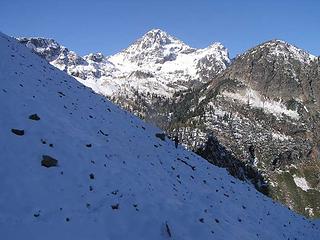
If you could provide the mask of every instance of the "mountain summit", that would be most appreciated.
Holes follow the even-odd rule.
[[[181,110],[175,112],[170,116],[172,120],[171,125],[174,130],[178,125],[184,142],[207,159],[220,166],[226,167],[233,175],[243,179],[250,179],[260,191],[286,204],[291,208],[307,216],[314,217],[320,217],[320,206],[318,200],[320,196],[319,153],[320,131],[320,64],[317,58],[305,51],[283,41],[272,40],[251,49],[236,58],[227,68],[197,90],[191,90],[175,97],[181,100],[178,104]],[[216,137],[211,140],[210,136]]]
[[[182,52],[189,51],[194,51],[189,46],[185,44],[181,41],[171,36],[165,32],[159,29],[153,29],[145,34],[142,38],[139,39],[131,45],[126,49],[112,57],[111,56],[111,61],[118,61],[116,62],[125,61],[129,61],[130,63],[134,63],[138,65],[144,65],[152,63],[154,64],[159,63],[163,63],[167,61],[172,61],[176,59],[177,55]]]
[[[149,31],[145,34],[145,35],[134,43],[131,47],[131,48],[135,48],[136,51],[149,48],[158,48],[163,47],[166,45],[172,45],[170,44],[184,48],[191,48],[185,44],[181,41],[172,36],[171,36],[167,33],[166,32],[159,29],[153,29]]]

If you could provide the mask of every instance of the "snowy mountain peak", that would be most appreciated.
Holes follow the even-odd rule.
[[[116,62],[121,64],[124,62],[134,63],[134,65],[143,65],[147,63],[163,63],[167,61],[174,61],[179,53],[189,51],[193,49],[181,41],[171,36],[165,32],[159,29],[152,29],[131,45],[126,49],[110,58],[111,61]],[[125,64],[128,65],[128,63]]]
[[[152,45],[153,44],[157,44],[161,45],[170,44],[173,40],[174,42],[174,38],[169,35],[165,32],[159,29],[153,29],[149,31],[142,37],[143,42],[151,40]]]
[[[68,49],[62,46],[57,42],[53,39],[44,38],[38,37],[20,37],[22,38],[17,38],[20,43],[24,44],[29,48],[36,52],[41,56],[45,58],[48,62],[52,61],[58,57],[61,53],[62,52],[68,52]]]
[[[48,48],[50,47],[55,48],[59,48],[60,46],[61,45],[54,40],[54,39],[38,37],[19,37],[21,38],[17,38],[19,42],[29,44],[29,46],[33,46],[35,48]]]
[[[205,53],[208,55],[221,56],[221,58],[220,60],[224,62],[226,65],[230,64],[230,61],[228,49],[221,43],[219,42],[215,42],[206,48],[198,50],[199,51],[207,52]]]
[[[18,38],[19,41],[24,44],[53,65],[75,77],[82,83],[100,93],[112,97],[116,95],[118,99],[121,91],[125,96],[133,94],[137,91],[146,93],[152,92],[158,95],[169,97],[176,91],[184,90],[189,86],[193,84],[210,80],[215,75],[223,70],[229,65],[230,61],[227,49],[220,43],[214,43],[209,47],[202,49],[196,49],[192,48],[176,38],[159,29],[152,29],[127,48],[119,53],[109,57],[105,57],[102,53],[92,53],[82,57],[62,46],[53,40],[38,38]]]
[[[135,45],[140,49],[155,48],[159,48],[165,46],[165,45],[174,44],[181,47],[189,47],[181,41],[170,35],[164,31],[163,31],[159,29],[153,29],[149,31],[143,36],[143,37],[136,41]]]
[[[260,50],[267,49],[268,51],[268,55],[271,57],[279,57],[285,60],[293,59],[299,61],[303,63],[310,63],[310,62],[315,60],[316,56],[313,55],[304,50],[297,47],[282,40],[277,39],[273,39],[273,40],[268,41],[252,49],[253,53],[254,52],[260,49]]]

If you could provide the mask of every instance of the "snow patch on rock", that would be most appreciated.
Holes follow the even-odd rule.
[[[270,113],[280,118],[281,118],[283,114],[293,119],[297,120],[300,118],[298,112],[293,110],[287,109],[285,105],[280,101],[277,101],[265,99],[256,91],[252,89],[248,88],[247,88],[243,91],[235,92],[231,92],[225,91],[221,94],[225,97],[230,98],[234,100],[237,100],[252,107],[259,108],[268,113]]]
[[[303,191],[307,191],[312,188],[310,188],[308,183],[304,177],[299,177],[294,175],[293,178],[296,185],[296,186],[300,187]]]

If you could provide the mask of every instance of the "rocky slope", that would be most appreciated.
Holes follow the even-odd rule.
[[[227,51],[219,42],[205,49],[193,49],[177,39],[158,29],[154,29],[123,51],[111,57],[106,57],[101,54],[91,54],[82,58],[51,40],[35,38],[23,38],[19,40],[59,68],[74,76],[81,82],[107,97],[124,108],[164,129],[172,136],[177,136],[184,145],[216,164],[227,168],[232,175],[250,181],[262,192],[286,204],[291,208],[307,216],[320,217],[319,191],[320,187],[318,144],[319,140],[319,60],[305,51],[280,40],[275,40],[264,43],[239,56],[230,64]]]
[[[182,110],[173,114],[172,130],[179,129],[183,142],[192,147],[203,156],[217,164],[229,168],[234,175],[243,179],[248,178],[262,191],[276,199],[283,202],[296,211],[311,217],[320,217],[320,206],[318,200],[320,196],[319,129],[320,124],[319,113],[319,86],[320,82],[319,69],[319,60],[306,52],[282,41],[274,40],[260,45],[237,57],[231,65],[211,82],[194,91],[190,91],[180,94]],[[216,136],[215,140],[207,140],[207,133]],[[230,153],[228,162],[224,160],[224,156]],[[219,149],[219,144],[225,148]],[[204,141],[208,143],[203,146]]]
[[[0,33],[0,51],[1,55],[0,70],[0,115],[0,150],[1,154],[0,169],[1,180],[0,219],[0,234],[3,239],[122,239],[239,239],[303,239],[307,240],[318,239],[320,223],[307,220],[261,194],[251,186],[232,177],[224,170],[214,166],[203,159],[181,147],[176,148],[170,140],[158,134],[160,130],[148,125],[132,115],[122,110],[84,86],[71,77],[55,68],[10,37]]]

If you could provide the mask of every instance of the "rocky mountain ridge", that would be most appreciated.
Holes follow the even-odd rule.
[[[285,203],[291,208],[308,216],[315,217],[319,216],[320,177],[319,172],[319,140],[320,112],[318,99],[320,87],[319,60],[315,57],[286,43],[277,40],[268,42],[252,49],[235,59],[231,65],[213,80],[197,90],[190,90],[177,97],[183,99],[178,103],[183,106],[181,111],[176,111],[171,117],[171,130],[178,129],[182,134],[183,141],[189,146],[194,146],[194,150],[200,152],[202,156],[221,166],[227,167],[235,175],[241,178],[249,178],[261,190],[276,199]],[[225,147],[237,161],[232,160],[226,161],[215,159],[222,159],[227,154],[216,149],[217,142]],[[216,137],[217,141],[212,141],[203,146],[207,139],[208,133]],[[301,185],[298,179],[303,179],[305,186]]]
[[[145,94],[150,93],[165,97],[170,97],[174,92],[187,89],[194,84],[207,81],[210,77],[224,70],[230,62],[227,50],[219,43],[215,43],[204,49],[194,49],[185,44],[181,41],[158,29],[153,29],[126,49],[115,55],[107,57],[100,53],[93,53],[83,57],[78,55],[50,39],[34,38],[19,38],[20,42],[25,44],[39,54],[48,60],[53,65],[75,77],[84,84],[109,97],[118,96],[123,92],[133,95],[135,90]]]

